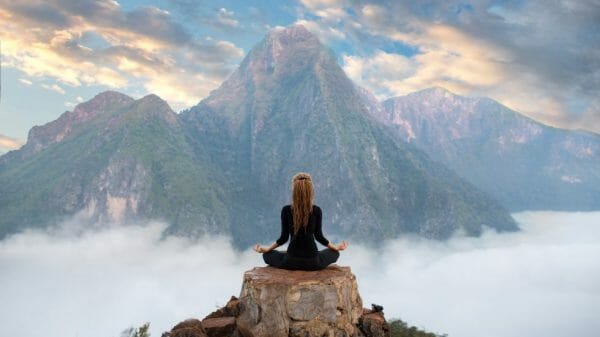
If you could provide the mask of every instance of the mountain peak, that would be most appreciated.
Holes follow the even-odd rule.
[[[267,37],[270,39],[280,39],[284,38],[289,39],[302,41],[305,40],[318,40],[316,36],[306,29],[303,25],[299,24],[295,24],[285,27],[275,27],[269,31]]]
[[[262,44],[251,53],[253,59],[257,59],[274,67],[281,65],[287,61],[297,62],[299,57],[308,57],[316,54],[324,47],[315,35],[310,32],[302,25],[297,24],[287,27],[278,27],[271,30],[264,39]]]
[[[459,96],[444,87],[438,86],[434,86],[429,88],[427,88],[413,93],[410,95],[414,94],[431,96],[440,97],[448,97]]]
[[[103,110],[109,106],[120,105],[130,103],[134,101],[132,97],[116,91],[108,90],[100,93],[96,95],[91,99],[85,102],[78,104],[75,109],[76,110],[83,108],[86,110]]]
[[[271,92],[276,84],[291,83],[296,79],[315,73],[318,64],[323,68],[331,69],[337,67],[341,73],[342,71],[333,52],[323,45],[316,36],[307,30],[304,26],[296,24],[288,27],[278,27],[271,29],[267,35],[256,46],[251,49],[235,72],[217,89],[210,94],[201,104],[213,109],[227,101],[229,106],[226,110],[232,112],[244,105],[240,98],[249,94],[261,96]]]
[[[168,103],[156,94],[149,94],[139,99],[139,101],[144,103],[160,105],[161,106],[168,105]]]
[[[89,121],[107,112],[121,108],[133,102],[134,99],[124,94],[114,91],[105,91],[98,94],[88,101],[78,104],[72,111],[68,111],[64,113],[57,119],[41,126],[34,126],[29,132],[26,150],[32,153],[36,153],[52,144],[59,142],[72,132],[78,125],[84,125]]]
[[[112,100],[117,99],[128,100],[132,101],[134,99],[129,96],[120,92],[115,91],[111,90],[108,90],[101,92],[96,95],[91,99],[94,100]]]
[[[169,124],[174,125],[177,123],[176,118],[177,120],[176,114],[165,100],[155,94],[149,94],[135,101],[137,108],[132,111],[129,111],[130,115],[144,116],[151,115],[160,119],[166,120]]]

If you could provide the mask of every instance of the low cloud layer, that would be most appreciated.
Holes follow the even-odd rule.
[[[600,328],[596,313],[600,311],[600,213],[525,212],[514,215],[524,231],[508,234],[485,233],[481,238],[456,237],[446,242],[409,238],[387,241],[377,253],[353,242],[342,255],[338,264],[350,265],[356,275],[365,307],[375,303],[384,305],[387,319],[399,317],[410,323],[435,332],[464,337],[495,336],[589,336]],[[192,317],[201,318],[226,302],[231,295],[240,295],[243,271],[264,263],[259,255],[250,250],[236,252],[226,237],[206,237],[196,240],[177,237],[161,238],[165,225],[159,223],[83,230],[73,222],[51,231],[29,231],[0,241],[0,295],[2,299],[0,335],[53,336],[118,336],[123,329],[150,321],[152,336],[158,336],[181,320]]]

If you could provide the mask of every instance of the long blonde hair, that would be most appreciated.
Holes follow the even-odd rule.
[[[293,225],[294,235],[298,233],[299,229],[308,225],[308,221],[312,210],[314,193],[311,177],[308,173],[301,172],[294,175],[292,179],[292,200],[291,204],[293,216]]]

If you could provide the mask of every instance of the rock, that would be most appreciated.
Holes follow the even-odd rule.
[[[383,312],[383,306],[375,304],[372,304],[372,312]]]
[[[383,308],[374,304],[373,305],[373,310],[364,309],[363,314],[359,319],[358,325],[364,334],[369,337],[390,337],[390,330],[389,326],[386,321],[382,310]]]
[[[231,296],[230,300],[228,302],[224,307],[217,310],[211,313],[204,318],[206,319],[210,318],[227,317],[236,317],[239,315],[241,308],[241,303],[239,299],[235,296]]]
[[[208,337],[201,321],[197,319],[189,319],[179,323],[174,327],[173,327],[169,334],[168,333],[169,337]]]
[[[256,267],[245,273],[240,298],[241,311],[237,319],[237,326],[243,337],[271,337],[290,336],[299,337],[328,336],[335,337],[361,335],[356,326],[363,311],[361,298],[359,294],[356,279],[349,268],[333,265],[321,271],[295,271],[266,267]]]
[[[208,337],[227,337],[232,336],[236,328],[236,317],[220,317],[218,318],[207,318],[201,321],[204,328]]]

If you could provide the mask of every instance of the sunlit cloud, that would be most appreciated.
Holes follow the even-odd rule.
[[[145,90],[151,88],[176,108],[185,108],[196,103],[218,85],[232,70],[243,55],[243,50],[227,40],[201,39],[194,37],[181,25],[173,20],[169,12],[152,6],[139,7],[131,11],[124,11],[116,2],[104,1],[79,1],[76,6],[66,4],[59,0],[40,2],[30,0],[0,5],[0,37],[3,41],[4,65],[19,69],[31,78],[56,79],[56,84],[47,84],[44,88],[60,92],[59,88],[98,85],[134,92],[140,86]],[[221,12],[222,18],[232,20],[233,11]],[[182,84],[177,84],[178,77]]]
[[[343,55],[343,67],[347,75],[360,86],[370,88],[380,88],[380,90],[372,90],[381,100],[392,95],[398,95],[414,91],[414,85],[411,85],[405,81],[414,76],[417,65],[416,61],[402,55],[393,53],[389,53],[379,50],[374,53],[372,57],[364,58],[358,56],[348,55]]]
[[[0,150],[15,150],[19,148],[23,145],[23,142],[20,140],[6,136],[0,134]]]
[[[528,1],[522,4],[491,5],[487,3],[470,3],[441,2],[436,4],[385,1],[374,3],[347,1],[308,1],[302,1],[306,10],[316,17],[310,24],[323,32],[334,29],[358,39],[358,45],[371,43],[372,38],[382,38],[415,48],[415,53],[407,54],[392,50],[367,50],[359,55],[345,54],[343,66],[353,80],[372,91],[380,98],[401,95],[433,86],[441,86],[461,95],[488,96],[511,108],[550,125],[569,128],[582,128],[600,132],[600,111],[594,102],[599,87],[600,51],[597,36],[589,32],[599,30],[598,21],[593,19],[600,8],[591,2],[552,2]],[[395,63],[396,71],[383,64]],[[406,69],[407,62],[412,68],[412,72]]]

